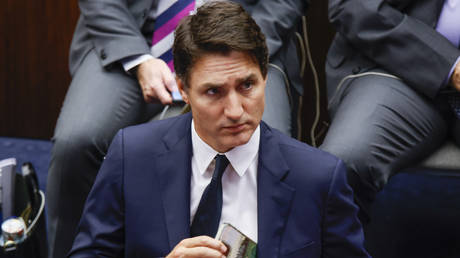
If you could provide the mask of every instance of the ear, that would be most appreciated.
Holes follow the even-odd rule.
[[[178,87],[183,100],[184,100],[185,103],[189,104],[188,96],[187,91],[185,88],[185,85],[181,79],[179,79],[176,75],[176,79],[177,85]]]

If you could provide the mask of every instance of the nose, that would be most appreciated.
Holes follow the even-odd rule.
[[[232,91],[230,92],[229,92],[226,99],[224,111],[224,115],[229,119],[233,121],[235,121],[239,120],[242,116],[244,112],[242,103],[241,96],[239,96],[237,92]]]

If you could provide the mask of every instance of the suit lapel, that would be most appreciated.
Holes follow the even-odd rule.
[[[280,151],[279,141],[277,136],[273,135],[270,129],[262,122],[261,125],[261,136],[259,152],[258,177],[258,198],[258,245],[257,249],[258,257],[273,257],[273,254],[279,254],[281,237],[283,233],[289,213],[290,206],[295,190],[291,187],[282,181],[289,171],[289,169]]]
[[[179,243],[183,239],[189,237],[190,209],[190,188],[192,148],[190,127],[191,123],[191,115],[184,115],[173,125],[168,133],[163,139],[166,147],[166,151],[156,157],[157,169],[160,182],[164,211],[166,225],[168,233],[169,243],[171,249]]]

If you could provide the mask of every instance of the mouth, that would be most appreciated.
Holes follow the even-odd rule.
[[[232,133],[238,133],[242,131],[246,128],[246,123],[239,123],[241,124],[237,124],[228,126],[224,126],[223,128],[224,130],[229,132]]]

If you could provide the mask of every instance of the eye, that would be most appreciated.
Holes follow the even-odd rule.
[[[212,96],[218,94],[219,91],[218,88],[210,88],[206,90],[206,95],[208,95]]]
[[[243,83],[242,86],[243,90],[248,90],[252,88],[254,84],[254,82],[252,81],[247,81]]]

